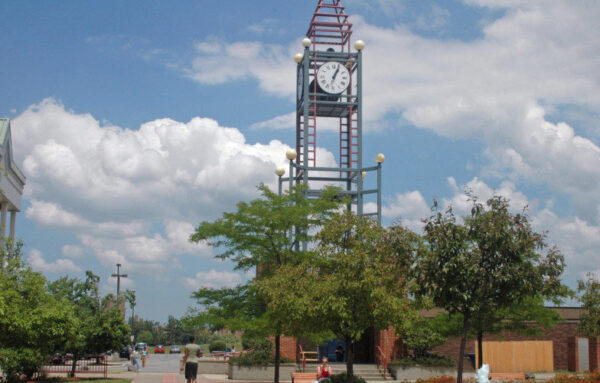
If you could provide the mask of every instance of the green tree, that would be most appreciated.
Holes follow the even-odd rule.
[[[504,313],[532,298],[556,300],[568,294],[568,289],[559,281],[564,268],[564,258],[556,247],[548,247],[544,235],[533,232],[526,213],[514,214],[509,211],[509,201],[499,196],[493,196],[484,205],[471,196],[472,207],[470,215],[464,218],[464,223],[458,220],[451,207],[443,213],[435,203],[433,215],[425,220],[424,237],[428,247],[420,252],[416,265],[414,291],[417,297],[429,297],[435,306],[445,309],[451,315],[459,315],[461,320],[461,338],[458,365],[458,383],[462,383],[465,344],[469,331],[475,328],[481,334],[490,326],[503,320],[492,313]]]
[[[308,252],[299,250],[301,242],[311,242],[313,230],[321,226],[336,210],[340,205],[337,189],[327,188],[320,199],[311,199],[306,197],[307,186],[300,184],[280,196],[261,184],[258,188],[262,196],[248,203],[242,202],[238,203],[236,212],[226,213],[219,219],[213,222],[202,222],[191,237],[192,242],[206,241],[210,245],[223,251],[215,257],[233,261],[236,265],[236,269],[245,270],[257,269],[257,279],[266,277],[283,265],[297,263],[306,258]],[[253,317],[263,324],[275,337],[275,383],[279,382],[280,339],[283,330],[274,323],[269,323],[257,316]],[[193,294],[200,303],[206,298],[212,299],[215,294],[215,290],[203,289]],[[246,296],[253,299],[251,289],[246,288],[241,291],[225,290],[222,296],[226,301],[231,297],[231,293],[251,294]],[[214,306],[221,307],[220,301]],[[248,309],[247,304],[243,311]]]
[[[85,280],[73,279],[65,277],[49,284],[49,288],[56,298],[68,302],[72,305],[77,323],[76,331],[67,338],[64,346],[64,350],[73,354],[73,361],[71,375],[74,375],[77,361],[86,354],[99,354],[107,351],[120,349],[127,341],[127,337],[130,331],[129,327],[125,322],[117,301],[111,304],[103,305],[99,297],[98,290],[99,277],[87,270]]]
[[[32,271],[22,258],[22,243],[18,242],[13,246],[10,239],[6,239],[0,252],[0,367],[9,381],[17,380],[20,374],[30,378],[39,369],[46,357],[57,349],[72,333],[77,323],[69,304],[52,296],[46,289],[46,279],[38,273]]]
[[[578,291],[580,294],[580,301],[585,312],[580,319],[579,326],[579,331],[589,337],[600,338],[600,282],[589,272],[585,281],[582,280],[578,281]]]
[[[137,339],[137,342],[141,342],[146,343],[149,345],[154,345],[154,336],[152,332],[148,330],[143,330],[145,331],[140,332],[136,339]]]
[[[134,335],[134,339],[136,339],[134,333],[134,327],[133,329],[134,321],[134,311],[136,304],[136,296],[135,291],[128,289],[127,288],[123,294],[123,299],[129,304],[131,311],[131,321],[130,319],[131,334]]]
[[[326,222],[317,236],[317,255],[298,265],[285,266],[268,278],[257,282],[261,293],[268,297],[268,311],[281,321],[281,329],[294,333],[307,327],[332,333],[347,343],[347,376],[353,376],[353,346],[369,327],[386,328],[395,322],[407,312],[409,301],[406,297],[407,287],[407,274],[419,242],[415,234],[399,226],[388,229],[382,228],[374,220],[358,217],[350,212],[345,212]],[[293,319],[285,322],[284,317]]]

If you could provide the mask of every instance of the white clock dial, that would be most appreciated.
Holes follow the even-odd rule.
[[[302,97],[303,95],[304,85],[304,74],[303,65],[301,64],[298,71],[297,88],[297,97],[299,101]]]
[[[350,80],[350,75],[348,70],[342,63],[330,61],[322,64],[317,73],[317,81],[320,88],[324,91],[331,94],[338,94],[344,91],[349,86]]]

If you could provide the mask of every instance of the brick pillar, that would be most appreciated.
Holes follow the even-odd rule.
[[[600,338],[589,338],[589,363],[590,371],[594,371],[599,369],[600,365]]]
[[[281,356],[289,359],[295,361],[297,360],[297,339],[292,337],[281,336],[281,340],[280,344],[281,350]]]
[[[577,337],[569,337],[568,342],[568,367],[569,371],[578,371],[579,369],[579,359],[578,350]]]

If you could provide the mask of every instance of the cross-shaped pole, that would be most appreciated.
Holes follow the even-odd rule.
[[[110,276],[118,278],[117,279],[117,301],[120,297],[120,279],[123,278],[127,278],[127,274],[121,274],[120,271],[121,264],[119,263],[116,264],[117,268],[117,273],[114,273]]]

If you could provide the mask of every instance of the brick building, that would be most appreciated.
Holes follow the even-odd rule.
[[[546,329],[538,335],[528,335],[505,331],[501,336],[493,335],[484,336],[483,341],[510,341],[549,340],[553,342],[554,369],[576,371],[597,369],[600,364],[600,340],[588,339],[578,333],[577,326],[583,309],[574,307],[552,308],[558,311],[562,321],[553,328]],[[355,363],[377,363],[382,357],[392,360],[396,359],[406,354],[408,350],[396,336],[394,329],[391,327],[385,330],[369,329],[355,347]],[[433,353],[447,356],[458,362],[460,338],[449,338],[444,344],[432,350]],[[298,349],[299,342],[293,338],[283,337],[281,343],[282,355],[293,360],[299,360]],[[468,339],[465,353],[476,353],[474,339]],[[471,364],[467,362],[464,368],[471,369]],[[434,311],[427,315],[435,315]]]

